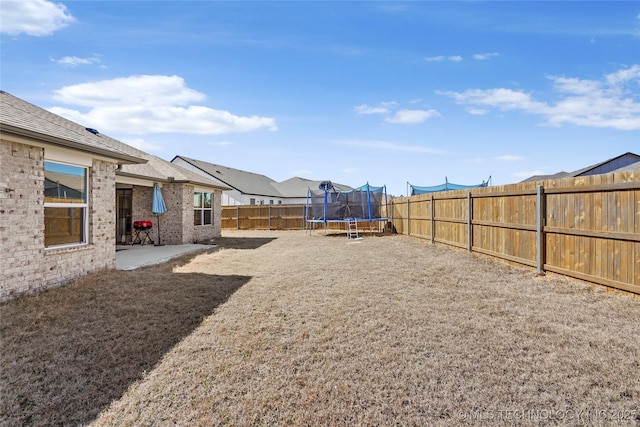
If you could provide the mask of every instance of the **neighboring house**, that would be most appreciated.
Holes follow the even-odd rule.
[[[530,182],[555,179],[595,175],[621,171],[627,171],[640,169],[640,155],[628,152],[621,155],[605,161],[571,172],[560,172],[550,175],[535,175],[521,182]]]
[[[3,255],[0,259],[0,301],[62,284],[88,273],[115,266],[116,242],[129,232],[131,220],[154,220],[153,232],[157,233],[156,218],[151,213],[152,188],[155,182],[161,185],[168,211],[160,217],[162,243],[170,244],[209,240],[220,235],[220,200],[222,192],[226,187],[141,151],[19,99],[0,90],[0,239]],[[194,206],[196,199],[201,205]]]
[[[317,189],[322,181],[318,181],[295,177],[282,182],[277,182],[267,176],[232,168],[182,156],[175,156],[171,163],[176,164],[231,188],[223,193],[222,200],[222,206],[238,205],[283,204],[304,204],[306,201],[308,189]],[[334,184],[338,189],[348,191],[353,189],[347,185]]]

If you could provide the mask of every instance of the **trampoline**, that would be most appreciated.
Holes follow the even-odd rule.
[[[324,224],[325,232],[328,224],[333,223],[346,224],[354,222],[378,223],[389,221],[386,211],[387,201],[386,186],[376,187],[367,184],[349,191],[342,190],[333,185],[330,181],[323,181],[317,190],[308,189],[304,213],[305,217],[305,228],[311,228],[318,224]]]

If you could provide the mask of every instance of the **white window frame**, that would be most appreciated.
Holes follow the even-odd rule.
[[[195,213],[195,211],[200,211],[200,224],[194,224],[195,227],[210,226],[214,224],[214,209],[213,211],[214,203],[214,193],[206,191],[194,191],[194,196],[197,194],[201,194],[201,200],[202,202],[200,207],[195,207],[195,196],[194,199],[194,204],[193,208]],[[210,200],[210,207],[204,207],[205,194],[209,194]],[[207,224],[204,223],[205,217],[205,211],[210,211],[210,218],[211,222]],[[194,218],[195,221],[195,214]]]
[[[74,167],[85,170],[84,182],[85,192],[84,203],[47,202],[45,195],[43,204],[44,208],[81,208],[83,213],[82,216],[82,241],[78,242],[47,246],[45,244],[45,250],[62,249],[88,245],[89,231],[89,184],[90,168],[86,166],[58,161],[45,160],[43,167],[46,178],[47,164],[51,163]],[[45,241],[46,239],[46,227],[45,229]],[[43,220],[45,215],[43,209]]]

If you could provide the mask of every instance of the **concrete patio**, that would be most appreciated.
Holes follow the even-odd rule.
[[[193,244],[156,246],[147,244],[148,245],[117,245],[116,250],[116,270],[132,270],[144,266],[158,264],[188,253],[215,247],[216,245]]]

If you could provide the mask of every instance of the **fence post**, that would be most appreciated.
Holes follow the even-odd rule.
[[[237,230],[241,229],[240,228],[240,205],[237,205],[236,208],[236,216]]]
[[[271,228],[271,204],[269,204],[268,207],[268,229],[270,232]]]
[[[434,197],[432,193],[430,197],[431,223],[431,243],[434,244],[435,242],[435,210]]]
[[[411,234],[410,221],[410,198],[407,198],[407,234],[408,236]]]
[[[468,242],[468,251],[471,252],[472,250],[472,243],[473,245],[472,238],[473,240],[472,219],[473,212],[472,203],[472,197],[471,192],[468,192],[467,198],[468,210],[467,226]]]
[[[544,260],[545,251],[544,224],[546,216],[544,190],[542,184],[537,187],[537,194],[536,203],[537,207],[536,212],[536,253],[537,275],[544,275],[544,266],[545,258]]]

